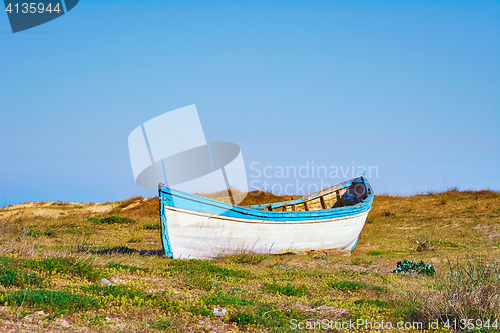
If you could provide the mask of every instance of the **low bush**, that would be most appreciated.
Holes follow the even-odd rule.
[[[411,261],[411,260],[404,259],[404,261],[399,261],[397,264],[397,268],[393,270],[390,271],[393,273],[412,273],[423,274],[427,275],[432,276],[436,273],[434,268],[431,264],[427,264],[421,260],[420,262]]]

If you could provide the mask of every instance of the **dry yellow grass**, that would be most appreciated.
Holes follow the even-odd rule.
[[[407,197],[377,196],[356,248],[349,257],[330,256],[325,254],[258,256],[241,255],[206,261],[173,261],[161,255],[161,243],[158,227],[158,200],[137,197],[115,203],[93,204],[50,202],[21,204],[0,209],[0,257],[7,258],[14,266],[0,266],[1,297],[26,289],[5,284],[4,275],[22,265],[20,259],[33,260],[60,257],[69,262],[92,261],[96,271],[106,275],[119,292],[128,292],[127,296],[103,296],[84,289],[100,284],[77,274],[26,268],[30,272],[48,280],[44,290],[61,291],[90,297],[105,305],[73,312],[42,309],[42,304],[0,304],[0,330],[72,331],[99,332],[119,331],[126,332],[283,332],[290,331],[290,319],[313,321],[328,318],[342,321],[361,319],[399,321],[452,318],[453,309],[446,308],[453,294],[447,289],[450,272],[461,272],[456,266],[449,268],[446,261],[477,265],[480,257],[485,264],[492,264],[500,255],[500,194],[492,191],[447,192]],[[472,279],[453,284],[471,297],[465,300],[454,300],[466,307],[470,298],[481,311],[477,316],[498,315],[487,310],[498,300],[485,297],[499,291],[494,274],[485,278],[490,289],[480,282],[479,288],[471,289]],[[390,273],[398,261],[405,259],[430,263],[436,268],[437,276],[433,277]],[[263,194],[247,198],[242,205],[285,200],[290,198]],[[111,224],[95,222],[113,215],[134,220]],[[228,314],[225,318],[206,317],[215,307],[228,309]]]

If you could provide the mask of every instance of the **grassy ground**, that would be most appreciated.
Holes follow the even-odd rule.
[[[293,332],[321,324],[326,329],[306,330],[327,332],[372,331],[367,324],[423,322],[426,329],[440,319],[439,331],[451,333],[455,319],[457,328],[468,326],[461,331],[482,332],[499,332],[500,328],[492,327],[500,316],[500,286],[498,264],[500,240],[500,194],[492,191],[469,192],[449,191],[441,193],[403,197],[377,196],[356,248],[350,256],[315,253],[300,255],[255,255],[243,254],[206,261],[190,260],[170,260],[162,255],[159,231],[157,199],[132,198],[121,202],[101,204],[62,203],[58,202],[28,203],[0,209],[0,330],[9,331],[161,332]],[[431,264],[437,274],[391,273],[403,259]],[[281,199],[263,195],[243,202],[248,204]],[[214,308],[227,311],[223,317],[214,316]],[[357,331],[346,324],[364,322]],[[350,329],[328,328],[336,323]],[[385,333],[401,331],[397,329],[384,329]],[[102,279],[110,280],[110,285],[101,284]],[[447,319],[452,327],[444,328]],[[459,320],[474,319],[474,323]],[[479,324],[488,328],[476,329]],[[407,332],[419,331],[411,328]]]

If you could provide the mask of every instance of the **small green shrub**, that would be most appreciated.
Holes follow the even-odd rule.
[[[435,274],[435,269],[431,264],[427,264],[421,260],[420,262],[411,261],[411,260],[404,259],[404,261],[399,261],[397,264],[397,268],[393,270],[390,271],[393,273],[412,273],[423,274],[427,275],[432,276]]]
[[[264,284],[263,289],[263,290],[267,292],[285,295],[290,296],[302,296],[308,293],[308,289],[304,285],[298,288],[293,286],[289,284],[283,287],[276,284]]]

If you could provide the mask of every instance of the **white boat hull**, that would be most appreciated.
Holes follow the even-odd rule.
[[[364,225],[369,211],[364,212],[354,215],[319,220],[305,221],[276,221],[234,218],[213,214],[198,212],[164,205],[165,214],[173,257],[177,259],[193,258],[198,259],[212,258],[223,255],[230,255],[240,253],[256,253],[275,254],[298,249],[330,249],[351,250],[356,245],[357,239]]]

